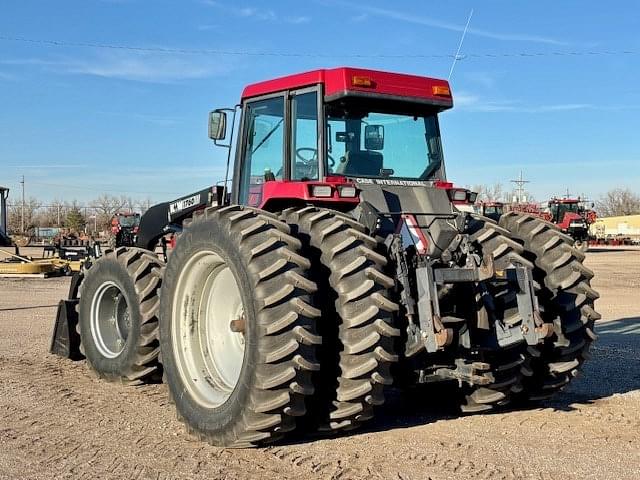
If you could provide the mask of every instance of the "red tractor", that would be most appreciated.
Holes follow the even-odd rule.
[[[119,212],[114,215],[111,220],[111,231],[110,246],[114,248],[123,246],[127,247],[131,247],[135,245],[135,239],[139,229],[140,221],[141,217],[139,213],[127,213]]]
[[[240,447],[269,443],[298,428],[338,432],[353,429],[373,417],[391,384],[406,388],[423,383],[428,390],[407,388],[407,394],[437,395],[442,382],[457,388],[457,403],[464,412],[484,412],[517,401],[538,401],[564,388],[585,360],[592,340],[597,293],[589,286],[593,273],[581,264],[584,257],[555,227],[530,215],[507,213],[497,221],[455,208],[463,194],[441,185],[446,179],[438,115],[454,105],[447,81],[350,67],[301,73],[254,84],[244,88],[239,107],[213,111],[209,118],[209,137],[232,153],[236,112],[240,114],[231,192],[221,186],[152,207],[142,218],[136,247],[121,247],[85,264],[83,272],[74,278],[68,300],[61,301],[51,350],[75,358],[85,357],[93,370],[104,379],[131,384],[165,380],[179,417],[193,434],[216,445]],[[158,239],[172,231],[178,238],[166,264],[151,251]]]
[[[585,250],[588,244],[589,232],[589,226],[596,221],[596,216],[594,210],[587,210],[580,198],[576,199],[568,198],[552,198],[548,204],[548,218],[552,223],[556,224],[559,229],[573,238],[577,247]]]

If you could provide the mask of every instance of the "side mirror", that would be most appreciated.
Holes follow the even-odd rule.
[[[208,130],[209,138],[213,140],[221,140],[225,138],[226,134],[226,113],[218,110],[216,110],[209,113],[209,119]]]
[[[382,150],[384,147],[384,125],[366,125],[364,134],[365,136],[364,145],[366,150]]]

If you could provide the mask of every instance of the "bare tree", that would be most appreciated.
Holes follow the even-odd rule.
[[[40,227],[64,227],[64,222],[68,208],[63,201],[56,199],[48,203],[48,205],[42,207],[38,215],[38,219],[37,221]]]
[[[147,198],[143,200],[141,199],[134,202],[136,209],[138,209],[141,214],[143,214],[150,208],[152,204],[152,200],[148,197]]]
[[[470,190],[478,193],[478,201],[485,202],[502,201],[504,196],[503,185],[498,182],[492,185],[481,184],[473,185]]]
[[[40,201],[33,197],[31,197],[24,202],[24,210],[21,202],[10,206],[8,213],[8,228],[10,232],[24,234],[32,229],[36,226],[36,214],[38,209],[41,205]],[[24,233],[22,230],[22,221],[23,211],[24,213]]]
[[[124,196],[120,197],[116,197],[108,194],[103,194],[95,200],[91,202],[91,205],[94,210],[97,217],[98,228],[102,230],[107,229],[114,214],[131,204],[131,199]]]
[[[612,216],[618,216],[636,214],[640,214],[640,196],[639,196],[628,189],[617,188],[609,191],[596,202],[596,210],[599,216],[605,217]]]

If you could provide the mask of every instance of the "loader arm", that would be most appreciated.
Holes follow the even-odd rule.
[[[136,242],[136,247],[148,250],[153,250],[162,236],[168,233],[179,231],[184,220],[191,217],[195,211],[211,206],[222,205],[223,188],[219,186],[213,186],[168,202],[164,202],[150,207],[142,217]]]

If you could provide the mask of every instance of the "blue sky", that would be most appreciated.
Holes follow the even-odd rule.
[[[254,54],[262,52],[317,54],[321,56],[283,56],[188,54],[72,46],[0,40],[0,184],[10,187],[16,201],[21,174],[26,176],[27,194],[46,201],[55,198],[88,200],[104,192],[160,201],[194,191],[224,177],[225,151],[214,147],[205,134],[208,110],[235,104],[245,83],[315,68],[351,65],[447,78],[451,58],[414,58],[410,55],[454,54],[470,9],[475,9],[462,54],[496,54],[541,53],[545,56],[468,56],[457,63],[452,80],[455,107],[441,118],[448,175],[456,184],[507,183],[523,169],[538,200],[570,190],[596,198],[609,189],[621,186],[640,191],[640,6],[637,2],[565,1],[516,2],[511,0],[440,2],[429,1],[275,0],[270,2],[207,0],[72,0],[55,2],[22,0],[0,2],[0,37],[192,50],[203,49]],[[570,52],[633,51],[637,54],[601,55],[553,55]]]

